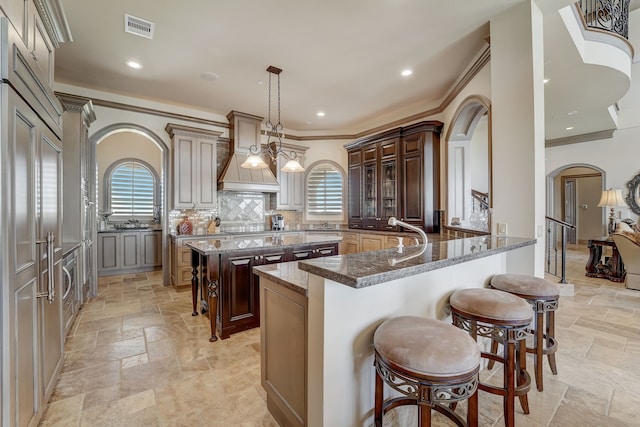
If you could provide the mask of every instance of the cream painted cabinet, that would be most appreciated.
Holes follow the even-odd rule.
[[[219,132],[168,123],[165,129],[172,138],[173,202],[173,209],[215,209],[217,200],[216,146],[217,139],[222,134]]]
[[[384,240],[384,236],[380,235],[368,234],[362,234],[360,237],[360,252],[374,251],[383,249],[385,247]]]
[[[104,232],[98,233],[98,276],[103,276],[136,272],[148,271],[162,265],[162,252],[161,230],[146,230],[142,231]]]
[[[291,210],[302,211],[304,207],[305,190],[304,183],[305,172],[284,172],[281,170],[288,160],[282,157],[278,157],[275,167],[274,173],[280,186],[280,191],[276,197],[276,209],[281,210]],[[296,145],[286,144],[282,144],[282,149],[288,153],[293,151],[297,155],[296,159],[304,168],[304,157],[307,147],[301,147]]]

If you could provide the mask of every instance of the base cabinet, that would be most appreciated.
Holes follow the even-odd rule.
[[[270,412],[281,426],[303,426],[307,424],[307,297],[264,278],[260,279],[261,352],[261,382],[267,394],[267,405]]]
[[[150,271],[162,265],[162,231],[158,230],[148,231],[107,232],[98,234],[98,276],[103,276],[137,272]]]

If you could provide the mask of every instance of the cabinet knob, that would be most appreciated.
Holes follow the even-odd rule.
[[[255,255],[257,256],[254,256],[254,259],[257,260],[259,259],[259,256]]]

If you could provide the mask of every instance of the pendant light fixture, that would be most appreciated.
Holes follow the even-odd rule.
[[[250,153],[246,160],[240,166],[244,168],[261,169],[269,167],[262,158],[262,154],[267,154],[270,158],[272,162],[276,162],[278,156],[282,157],[287,160],[286,164],[282,167],[281,171],[288,172],[302,172],[305,170],[296,159],[297,155],[294,151],[286,152],[282,149],[282,139],[284,138],[283,127],[280,118],[280,74],[283,70],[274,66],[270,66],[266,69],[269,74],[268,103],[268,113],[266,127],[267,142],[266,147],[261,149],[257,144],[250,147]],[[275,125],[271,120],[271,85],[272,75],[277,75],[277,122]]]

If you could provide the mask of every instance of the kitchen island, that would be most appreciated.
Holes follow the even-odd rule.
[[[400,254],[394,249],[329,257],[292,263],[257,267],[253,270],[260,276],[261,318],[262,383],[267,391],[267,402],[270,412],[283,425],[334,426],[363,426],[372,424],[374,395],[373,334],[378,325],[388,318],[400,315],[417,315],[449,321],[448,296],[458,289],[485,286],[493,275],[503,273],[533,274],[532,261],[536,240],[527,238],[485,236],[445,241],[434,240],[428,244],[406,248]]]
[[[193,316],[198,315],[197,304],[200,297],[201,313],[209,312],[211,331],[210,341],[217,341],[216,331],[220,331],[220,338],[225,339],[232,333],[260,326],[258,277],[251,271],[254,266],[328,256],[337,254],[340,236],[316,234],[312,235],[303,233],[293,234],[273,234],[256,236],[246,235],[226,240],[216,239],[190,241],[185,244],[191,249]]]

